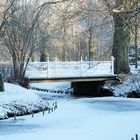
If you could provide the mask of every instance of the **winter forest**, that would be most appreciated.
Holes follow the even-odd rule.
[[[1,1],[1,20],[0,27],[1,47],[0,51],[1,55],[1,62],[12,62],[14,70],[14,75],[18,80],[20,77],[24,77],[25,72],[24,65],[28,64],[29,61],[46,61],[48,58],[53,61],[56,60],[67,61],[74,61],[82,59],[85,60],[106,60],[110,59],[111,54],[115,57],[115,73],[129,73],[129,59],[128,55],[131,55],[131,61],[137,65],[139,40],[139,0],[118,0],[114,1],[106,0],[87,1],[81,0],[72,0],[48,1],[48,2],[41,0],[32,1],[24,0],[9,0],[7,1]]]
[[[36,140],[40,139],[63,140],[65,139],[70,140],[88,140],[92,139],[101,140],[140,140],[140,122],[138,121],[140,114],[140,22],[140,0],[0,0],[0,140],[6,140],[31,139]],[[31,82],[31,77],[37,77],[35,82]],[[48,79],[51,81],[42,81]],[[81,93],[74,94],[78,91]]]

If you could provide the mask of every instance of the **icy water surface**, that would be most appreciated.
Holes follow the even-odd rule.
[[[25,119],[20,119],[20,117],[18,117],[17,120],[10,119],[8,120],[1,120],[0,123],[0,135],[5,135],[10,134],[8,135],[16,133],[21,133],[29,131],[32,129],[41,127],[41,126],[34,124],[27,124],[25,123]]]
[[[98,97],[98,99],[94,98],[86,99],[88,98],[84,99],[83,98],[83,103],[86,104],[87,104],[92,108],[99,110],[107,111],[118,112],[136,111],[140,111],[140,103],[138,102],[134,99],[130,100],[132,99],[126,99],[126,100],[121,98],[113,97],[106,97],[102,98],[99,99]]]
[[[114,113],[123,112],[123,113],[128,112],[132,112],[136,111],[140,112],[140,101],[137,99],[133,99],[117,98],[113,97],[93,98],[81,98],[75,97],[71,95],[59,94],[40,94],[38,95],[51,104],[52,104],[53,101],[57,101],[58,103],[58,109],[57,113],[59,116],[59,108],[61,113],[61,110],[63,110],[64,115],[67,115],[67,111],[66,110],[66,114],[64,109],[69,109],[70,111],[70,115],[77,113],[76,115],[77,119],[79,117],[78,114],[79,112],[79,115],[82,114],[82,107],[84,107],[83,116],[85,115],[84,112],[85,111],[87,110],[87,114],[89,112],[93,112],[93,115],[95,111],[98,112],[110,112]],[[44,128],[48,125],[44,125],[45,122],[46,124],[51,123],[48,119],[44,120],[43,124],[38,122],[36,121],[38,120],[29,121],[33,119],[32,118],[30,114],[29,116],[27,116],[17,117],[17,120],[15,120],[12,118],[11,118],[7,120],[1,120],[0,123],[0,135],[7,135],[19,133],[26,133],[32,131],[39,130]],[[59,122],[62,122],[61,125],[63,124],[63,120],[59,120]],[[45,113],[48,115],[46,111]],[[53,112],[52,115],[53,117]]]

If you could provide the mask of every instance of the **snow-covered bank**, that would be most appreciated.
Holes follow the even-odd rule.
[[[68,98],[73,96],[69,93],[67,94],[64,92],[67,91],[71,88],[71,83],[69,82],[53,82],[51,83],[31,83],[30,86],[33,87],[43,89],[47,89],[49,91],[53,90],[56,91],[64,91],[61,93],[55,93],[51,92],[37,91],[36,93],[37,95],[44,99],[51,100],[57,100],[59,97],[59,99],[61,98],[65,98],[63,97]]]
[[[43,89],[47,89],[46,88],[48,89],[59,90],[64,90],[64,91],[71,87],[71,83],[69,82],[54,82],[52,83],[31,83],[30,85],[33,87],[39,87]]]
[[[138,74],[132,74],[134,75],[129,75],[127,76],[122,80],[118,83],[113,85],[113,87],[111,83],[107,83],[104,87],[104,88],[109,90],[114,93],[112,94],[117,97],[121,97],[119,96],[126,97],[140,97],[140,75]]]
[[[19,115],[24,115],[29,114],[33,112],[37,112],[42,110],[46,110],[48,108],[47,103],[38,96],[32,91],[30,90],[28,90],[17,85],[12,84],[8,83],[4,83],[5,89],[5,91],[4,92],[0,92],[0,119],[5,119],[14,116],[14,114]]]

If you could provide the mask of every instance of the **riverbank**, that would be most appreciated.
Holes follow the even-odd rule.
[[[108,90],[108,91],[112,92],[112,95],[116,97],[125,97],[140,98],[140,75],[138,74],[132,74],[128,75],[120,75],[118,79],[120,80],[117,82],[107,82],[103,88]]]
[[[47,102],[46,102],[39,97],[38,95],[34,94],[34,91],[30,90],[28,90],[18,85],[16,85],[8,83],[4,83],[5,90],[4,92],[0,92],[0,119],[7,119],[16,115],[16,116],[20,116],[29,114],[38,112],[43,110],[47,110],[48,108]]]

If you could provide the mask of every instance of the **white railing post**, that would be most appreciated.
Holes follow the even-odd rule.
[[[57,57],[55,57],[54,64],[55,65],[54,68],[54,75],[57,75]]]
[[[80,78],[82,75],[82,62],[83,60],[81,55],[80,64]]]
[[[47,77],[49,78],[50,77],[49,72],[49,57],[47,57]]]
[[[82,55],[80,60],[83,61]]]
[[[115,57],[111,56],[111,74],[114,75],[114,58]]]

